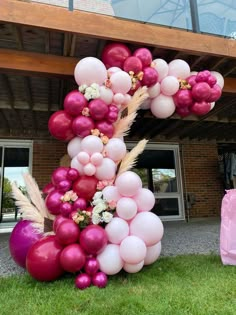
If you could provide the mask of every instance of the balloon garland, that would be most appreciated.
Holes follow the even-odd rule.
[[[190,114],[203,115],[210,111],[222,93],[223,79],[219,73],[206,71],[191,74],[189,65],[183,60],[177,59],[168,64],[162,59],[153,60],[151,52],[145,48],[139,48],[132,53],[125,44],[113,43],[105,47],[102,54],[102,61],[93,57],[87,57],[78,62],[75,68],[74,76],[79,88],[68,93],[64,100],[64,109],[56,112],[50,117],[48,125],[50,133],[59,140],[68,141],[67,152],[71,160],[70,167],[59,167],[53,171],[50,183],[43,188],[45,201],[36,183],[28,173],[24,175],[28,196],[24,196],[14,183],[12,186],[13,194],[23,218],[15,227],[10,238],[10,248],[11,254],[16,263],[27,269],[31,276],[40,281],[52,281],[58,278],[65,272],[76,273],[75,286],[83,290],[92,284],[100,288],[107,286],[107,276],[118,274],[122,269],[129,273],[137,273],[145,266],[157,261],[161,251],[161,240],[163,236],[163,226],[159,217],[150,211],[155,203],[154,193],[142,186],[142,180],[137,174],[130,170],[135,164],[137,157],[144,150],[147,140],[142,140],[128,153],[123,138],[127,134],[136,117],[138,108],[149,109],[158,118],[167,118],[175,112],[183,117]]]

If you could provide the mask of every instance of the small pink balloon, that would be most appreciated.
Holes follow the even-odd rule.
[[[78,170],[74,169],[75,168],[70,168],[68,171],[67,175],[67,179],[71,181],[72,181],[76,180],[79,176],[79,174]]]
[[[140,238],[136,236],[132,235],[128,236],[121,242],[120,247],[120,254],[125,263],[132,264],[137,264],[143,261],[146,255],[147,250],[144,241]]]
[[[132,85],[130,76],[129,75],[129,74],[124,71],[120,71],[115,73],[110,77],[111,87],[112,91],[115,93],[120,93],[125,94],[130,90]]]
[[[125,263],[123,267],[124,270],[129,273],[136,273],[140,271],[143,267],[144,263],[144,261],[139,262],[141,263],[133,264]]]
[[[90,102],[88,106],[90,115],[92,119],[97,120],[101,120],[105,117],[108,112],[108,107],[106,103],[103,100],[99,99],[95,99],[91,101]]]
[[[156,71],[157,71],[158,75],[158,82],[161,82],[168,74],[169,68],[167,63],[164,59],[158,58],[154,60],[153,60],[152,64]]]
[[[167,76],[162,80],[161,85],[161,91],[164,95],[171,96],[175,94],[179,89],[179,82],[177,78],[173,76]]]
[[[122,69],[118,67],[110,67],[107,71],[109,76],[110,76],[115,73],[119,71],[122,71]]]
[[[147,67],[143,69],[143,78],[141,82],[142,82],[142,85],[149,87],[150,87],[158,82],[158,74],[156,70],[153,68],[151,67]]]
[[[107,276],[104,272],[100,272],[96,273],[96,274],[92,276],[92,281],[93,285],[99,287],[97,288],[102,288],[106,287],[108,281]]]
[[[190,76],[190,68],[187,62],[183,60],[179,59],[175,59],[169,63],[169,68],[168,75],[175,76],[176,78],[185,79]]]
[[[84,171],[85,175],[89,176],[93,176],[96,172],[96,167],[91,163],[89,163],[84,166]]]
[[[125,156],[127,151],[125,143],[121,140],[117,138],[113,138],[109,140],[105,147],[106,156],[116,162],[122,160],[124,156]]]
[[[66,179],[61,181],[60,181],[57,186],[58,191],[62,192],[66,193],[65,192],[69,191],[72,185],[72,182],[70,180]]]
[[[87,106],[88,102],[82,93],[77,90],[73,90],[67,94],[64,100],[64,108],[66,112],[72,116],[77,116],[82,113],[83,108]]]
[[[65,217],[69,217],[70,213],[72,212],[73,208],[72,204],[68,202],[63,202],[60,207],[60,211],[63,216]]]
[[[112,124],[113,123],[117,121],[118,117],[118,112],[113,111],[109,111],[106,116],[105,118],[107,122]]]
[[[96,123],[96,128],[102,133],[109,138],[112,138],[114,132],[114,128],[112,124],[106,121],[100,121]]]
[[[91,155],[96,152],[102,152],[103,148],[103,144],[101,139],[99,137],[92,135],[90,135],[86,137],[81,141],[81,150],[86,152],[90,155]]]
[[[83,116],[77,116],[73,121],[72,125],[72,129],[74,133],[78,136],[82,137],[83,138],[89,135],[90,134],[92,129],[94,129],[94,124],[93,120],[89,117]]]
[[[96,258],[92,257],[93,258],[88,258],[85,263],[84,268],[85,272],[89,275],[91,276],[97,273],[97,272],[99,268],[99,264]]]
[[[42,190],[43,194],[48,194],[53,191],[55,190],[55,188],[53,184],[51,183],[49,183],[45,185]]]
[[[152,113],[155,117],[163,119],[166,118],[170,117],[174,112],[175,110],[175,105],[172,97],[170,96],[166,96],[162,94],[160,94],[160,95],[153,99],[152,98],[151,106],[150,108]]]
[[[152,55],[150,51],[146,48],[140,48],[136,50],[135,51],[132,55],[140,59],[142,63],[143,68],[146,67],[150,66],[150,65],[152,61]]]
[[[217,82],[217,80],[215,76],[211,75],[210,75],[207,80],[207,83],[211,86],[209,87],[213,87]]]
[[[126,59],[123,66],[123,70],[128,73],[131,71],[135,73],[133,74],[137,74],[142,70],[143,66],[142,62],[138,57],[132,56]]]
[[[192,87],[197,83],[196,80],[196,75],[191,75],[186,79],[187,81],[191,86]]]
[[[125,97],[124,104],[127,105],[131,100],[131,95],[127,94],[125,94],[124,97]]]
[[[108,241],[107,236],[105,231],[101,226],[95,225],[90,225],[83,229],[80,235],[80,239],[79,241],[84,250],[89,254],[96,255],[103,250],[106,246]]]
[[[156,84],[149,88],[148,89],[148,93],[150,98],[154,98],[158,96],[160,94],[161,90],[161,86],[159,82],[156,83]]]
[[[222,94],[222,90],[218,84],[215,84],[211,89],[209,98],[206,100],[209,102],[215,102],[220,98]]]
[[[115,184],[117,188],[119,193],[123,196],[127,197],[131,197],[137,194],[138,190],[142,187],[142,182],[139,176],[135,173],[131,171],[127,171],[123,173],[116,178]]]
[[[120,104],[124,103],[125,98],[123,94],[121,93],[116,93],[113,97],[113,102],[116,104]]]
[[[68,144],[67,148],[67,152],[70,157],[70,158],[74,158],[80,151],[80,144],[82,139],[79,137],[74,137]]]
[[[76,200],[73,205],[73,210],[85,210],[87,207],[87,201],[83,198],[80,198],[76,199]]]
[[[83,165],[85,165],[89,162],[90,158],[89,154],[86,152],[83,151],[81,152],[77,155],[77,160]]]
[[[125,220],[129,220],[133,218],[136,215],[137,211],[137,205],[135,201],[131,198],[126,197],[122,197],[122,198],[118,200],[116,207],[116,211],[119,217]]]
[[[59,167],[53,171],[51,178],[52,183],[56,186],[62,181],[67,179],[67,176],[69,168],[65,167]]]
[[[75,284],[76,288],[79,288],[81,290],[88,288],[91,284],[91,278],[88,274],[84,273],[82,273],[78,275],[75,280]]]
[[[57,227],[64,221],[68,219],[61,214],[60,214],[58,215],[57,215],[53,222],[53,229],[54,233],[56,233]]]
[[[77,242],[79,238],[80,232],[78,225],[72,220],[71,219],[67,219],[62,222],[61,223],[57,228],[56,233],[56,238],[61,245],[67,245],[72,244]]]
[[[108,88],[103,85],[104,86],[100,86],[99,89],[100,95],[100,99],[108,105],[112,103],[113,95],[113,94],[112,90]]]
[[[95,154],[94,152],[90,158],[91,163],[96,166],[100,166],[102,163],[103,159],[103,155],[100,153],[99,152],[95,152]]]
[[[63,198],[64,193],[57,191],[59,190],[55,190],[48,194],[45,200],[45,202],[46,206],[50,213],[55,215],[60,214],[60,206],[62,202],[61,201],[62,196]]]

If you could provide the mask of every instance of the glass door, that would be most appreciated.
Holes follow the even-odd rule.
[[[32,143],[27,141],[28,142],[10,142],[0,141],[0,159],[1,163],[0,174],[1,178],[0,187],[1,191],[0,198],[1,203],[0,212],[0,223],[4,223],[15,222],[19,219],[19,215],[13,199],[12,194],[11,183],[15,182],[21,191],[25,194],[25,187],[23,177],[23,172],[31,172],[32,158]]]

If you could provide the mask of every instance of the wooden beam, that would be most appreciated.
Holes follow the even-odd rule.
[[[66,32],[110,40],[121,41],[169,49],[182,51],[198,55],[210,55],[231,57],[236,59],[236,42],[232,40],[219,37],[194,33],[176,29],[172,29],[151,24],[144,24],[142,23],[94,13],[77,10],[72,11],[58,6],[10,0],[1,1],[0,21],[38,27],[57,31]],[[30,11],[30,15],[25,13]]]

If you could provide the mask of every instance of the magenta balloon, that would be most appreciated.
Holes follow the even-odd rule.
[[[65,192],[69,191],[72,185],[72,182],[69,180],[62,180],[57,186],[58,191],[62,192],[66,193]]]
[[[123,66],[123,70],[127,72],[128,74],[131,70],[132,72],[133,70],[134,74],[138,74],[142,69],[143,66],[141,61],[138,57],[132,56],[130,57],[128,57],[125,61]]]
[[[143,69],[143,78],[141,82],[142,82],[142,85],[149,87],[157,83],[158,79],[158,75],[156,70],[154,68],[150,67],[147,67]]]
[[[64,108],[67,113],[72,116],[78,116],[82,111],[84,107],[87,107],[88,103],[88,102],[82,93],[77,90],[74,90],[67,94],[66,98],[65,96],[64,104]]]
[[[116,67],[123,68],[124,61],[130,56],[131,56],[131,52],[127,46],[123,44],[119,43],[111,43],[107,45],[106,45],[102,53],[102,61],[105,65],[107,69],[111,67]]]
[[[200,71],[196,76],[196,81],[197,83],[202,82],[207,82],[209,77],[211,76],[211,75],[210,71],[206,70],[202,71]]]
[[[56,233],[57,227],[64,221],[68,219],[61,214],[60,214],[58,215],[57,215],[53,222],[53,229],[54,233]]]
[[[72,272],[76,272],[82,269],[85,263],[86,259],[85,253],[79,244],[71,244],[64,248],[60,256],[60,263],[62,267],[65,271]]]
[[[67,219],[60,223],[56,231],[56,238],[61,245],[68,245],[77,242],[79,238],[80,232],[79,226],[71,219]]]
[[[93,120],[89,117],[83,116],[78,116],[73,120],[72,129],[74,133],[78,136],[82,137],[83,138],[91,134],[91,129],[94,129],[94,124]]]
[[[95,255],[104,249],[107,244],[108,240],[107,234],[103,228],[97,225],[89,225],[91,226],[87,226],[84,230],[83,229],[80,235],[80,242],[79,242],[84,249],[88,254],[92,254]]]
[[[191,114],[190,108],[188,107],[176,107],[176,113],[180,116],[182,117],[186,117]]]
[[[201,102],[195,102],[191,108],[190,109],[193,114],[198,115],[204,115],[208,113],[211,109],[211,104],[207,102],[203,101]]]
[[[67,202],[63,202],[60,207],[60,211],[63,216],[65,217],[69,217],[70,214],[73,210],[73,205],[71,203]]]
[[[80,274],[76,277],[75,282],[75,286],[78,288],[82,290],[88,288],[91,284],[91,277],[85,273],[81,273],[83,274]]]
[[[114,128],[112,124],[106,121],[100,121],[96,123],[96,128],[100,130],[99,131],[109,138],[113,138],[112,137],[114,133]]]
[[[52,183],[56,186],[62,181],[67,179],[67,176],[69,168],[67,167],[59,167],[53,171],[51,178]]]
[[[112,104],[109,106],[109,111],[112,112],[116,112],[118,115],[119,111],[119,110],[117,106]]]
[[[207,100],[207,102],[212,103],[210,102],[215,102],[220,98],[222,94],[222,90],[218,84],[216,84],[211,88],[210,92],[210,96]]]
[[[60,214],[60,207],[62,202],[61,199],[63,197],[64,193],[57,191],[59,190],[55,190],[48,194],[45,200],[46,206],[50,213],[55,215]]]
[[[189,76],[186,80],[191,86],[192,87],[197,83],[196,80],[196,75],[193,75]]]
[[[214,86],[217,82],[217,80],[215,76],[211,75],[210,75],[207,80],[207,83],[211,86],[209,87],[214,87]]]
[[[67,175],[67,179],[71,181],[75,181],[79,176],[79,174],[78,170],[74,168],[70,168],[68,171]]]
[[[31,276],[37,280],[42,281],[51,281],[55,280],[62,275],[64,271],[61,266],[59,261],[61,252],[63,248],[56,240],[55,236],[49,236],[41,239],[34,244],[30,249],[27,255],[26,264],[27,270]]]
[[[195,84],[192,89],[192,94],[193,98],[197,101],[203,101],[207,100],[210,96],[211,92],[211,89],[208,83],[204,82],[200,82],[200,83]]]
[[[68,141],[75,137],[75,135],[72,130],[72,124],[73,118],[67,113],[63,110],[54,113],[50,118],[48,124],[49,131],[51,134],[53,136],[59,140],[66,141]]]
[[[192,92],[189,90],[180,90],[174,95],[173,99],[176,106],[177,107],[187,107],[192,105],[193,103]]]
[[[109,111],[106,116],[105,119],[108,121],[106,122],[112,123],[116,122],[118,117],[118,113],[114,111]]]
[[[99,99],[95,99],[91,101],[90,102],[88,106],[90,115],[91,115],[92,119],[97,120],[101,120],[105,117],[108,112],[109,111],[108,106],[103,100]]]
[[[24,268],[26,268],[26,257],[28,252],[32,245],[40,239],[41,239],[43,235],[37,232],[33,226],[32,227],[32,222],[27,220],[20,220],[15,226],[10,236],[9,243],[9,247],[11,255],[14,261],[20,266]]]
[[[85,263],[84,268],[85,272],[89,275],[91,276],[95,274],[95,272],[96,274],[99,268],[99,264],[97,259],[92,257],[93,258],[88,258]]]
[[[51,183],[46,184],[43,188],[42,191],[44,194],[48,194],[53,191],[55,190],[55,188],[53,184]]]
[[[99,287],[97,288],[102,288],[106,287],[108,280],[107,275],[103,272],[100,272],[96,273],[96,274],[92,276],[92,283],[93,285]]]
[[[152,55],[150,51],[146,48],[140,48],[134,51],[133,56],[137,57],[141,60],[143,68],[145,67],[149,67],[151,65],[152,59]]]
[[[73,210],[85,210],[87,207],[87,201],[83,198],[79,198],[74,202],[73,206]]]

